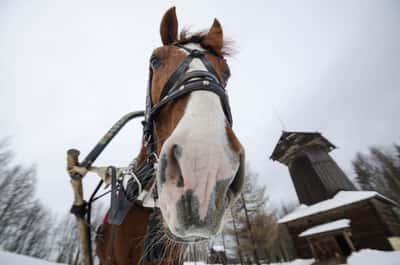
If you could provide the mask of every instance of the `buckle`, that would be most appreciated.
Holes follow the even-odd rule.
[[[154,163],[158,161],[159,159],[159,158],[156,152],[154,152],[150,154],[147,158],[147,162]]]
[[[191,57],[198,58],[202,56],[203,56],[203,52],[199,50],[195,49],[193,50],[191,50],[190,55]]]
[[[129,168],[127,169],[122,171],[120,175],[118,176],[121,181],[122,185],[125,190],[127,190],[128,186],[129,179],[133,179],[137,185],[138,189],[137,193],[138,192],[136,197],[140,195],[142,193],[143,187],[142,189],[142,184],[139,179],[138,177],[133,170],[134,169]],[[128,176],[128,178],[124,178],[127,176]]]

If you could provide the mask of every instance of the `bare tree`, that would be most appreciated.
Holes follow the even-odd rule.
[[[296,256],[296,251],[294,245],[293,240],[285,224],[277,224],[277,228],[275,231],[275,236],[273,241],[268,245],[266,253],[269,262],[275,263],[288,261],[293,260]],[[276,210],[277,216],[279,219],[295,210],[298,206],[298,203],[291,202],[293,203],[282,204],[279,209]]]
[[[275,213],[267,211],[266,207],[268,200],[265,187],[257,184],[257,175],[249,169],[246,174],[244,186],[241,197],[233,208],[232,220],[227,222],[225,229],[227,235],[234,239],[230,245],[236,250],[234,251],[241,261],[241,263],[251,262],[255,263],[259,263],[267,257],[266,253],[268,249],[268,246],[275,236],[275,232],[277,227]]]
[[[50,259],[53,261],[72,265],[76,263],[79,253],[79,238],[76,220],[74,216],[69,213],[66,213],[56,222],[51,232],[51,249],[52,255]],[[106,207],[101,203],[96,203],[92,209],[92,222],[91,226],[92,232],[92,241],[93,245],[96,234],[96,229],[101,222],[106,212]],[[95,250],[94,245],[91,249]]]
[[[52,230],[52,244],[51,246],[53,255],[50,260],[60,263],[73,264],[79,249],[79,240],[78,231],[76,227],[76,221],[74,217],[70,213],[66,213],[55,225]]]
[[[19,233],[17,242],[21,242],[15,252],[40,258],[49,258],[50,247],[48,242],[49,237],[48,235],[51,228],[52,221],[51,216],[52,216],[49,210],[37,200],[35,200],[30,207],[25,210],[25,216],[22,225],[19,230],[22,233]]]
[[[13,155],[5,141],[0,142],[0,239],[0,246],[4,249],[10,251],[42,258],[48,257],[49,251],[47,242],[48,238],[48,232],[51,228],[51,212],[34,197],[35,185],[36,182],[35,171],[33,167],[25,167],[19,164],[13,165],[12,163]]]

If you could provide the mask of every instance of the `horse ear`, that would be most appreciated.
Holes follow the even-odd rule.
[[[176,14],[175,7],[171,7],[173,8],[168,9],[166,13],[164,15],[161,22],[160,29],[160,33],[163,45],[168,45],[176,41],[177,41],[178,35],[178,22]]]
[[[222,49],[224,44],[223,37],[223,32],[222,27],[220,23],[217,19],[214,19],[214,21],[209,31],[203,40],[203,44],[206,46],[210,46],[214,51],[217,55],[222,56]]]

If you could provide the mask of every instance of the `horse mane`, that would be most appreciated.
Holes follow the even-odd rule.
[[[190,43],[196,43],[201,45],[201,47],[210,52],[220,57],[218,52],[214,50],[214,48],[204,43],[204,38],[207,34],[207,31],[200,31],[193,33],[191,32],[186,28],[180,32],[179,39],[176,43],[182,45]],[[224,41],[222,49],[220,53],[223,57],[226,56],[232,56],[234,52],[233,45],[233,41],[224,39]]]

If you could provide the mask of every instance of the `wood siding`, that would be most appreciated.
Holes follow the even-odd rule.
[[[323,200],[329,199],[335,195],[340,190],[356,190],[354,186],[340,168],[324,149],[316,147],[310,147],[303,150],[302,154],[292,160],[289,166],[289,171],[297,193],[300,203],[309,205],[314,204]]]
[[[384,224],[388,231],[387,232],[388,236],[400,236],[400,222],[399,217],[395,212],[392,205],[386,203],[376,199],[375,199],[371,201],[372,205],[379,216],[382,223],[383,224]]]
[[[290,164],[289,171],[293,181],[297,195],[299,199],[300,203],[310,205],[329,198],[328,193],[326,189],[320,179],[318,175],[313,168],[312,164],[306,156],[302,156],[297,158]]]
[[[336,220],[346,218],[351,220],[351,230],[353,243],[356,250],[367,248],[383,250],[393,250],[386,237],[397,235],[383,223],[382,220],[388,220],[395,217],[388,218],[380,214],[375,208],[376,199],[372,199],[349,205],[296,220],[287,223],[288,229],[293,239],[296,249],[299,258],[311,258],[312,254],[306,239],[298,237],[299,234],[307,229],[317,225]],[[396,220],[392,221],[390,222],[396,222]]]
[[[307,156],[311,163],[316,173],[319,177],[331,198],[335,194],[340,190],[356,190],[354,185],[348,178],[342,170],[332,158],[326,151],[319,148],[311,148],[306,151]]]

